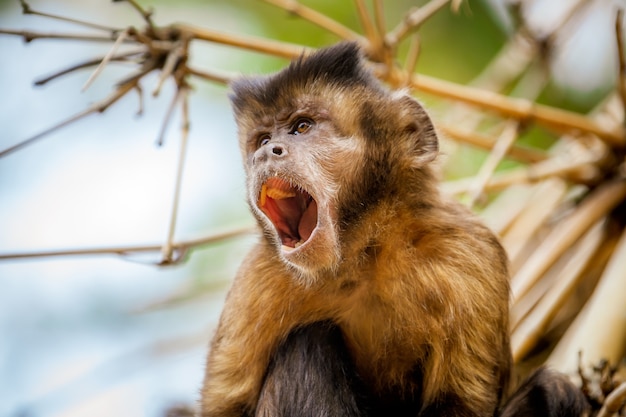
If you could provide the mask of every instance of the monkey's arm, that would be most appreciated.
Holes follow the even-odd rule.
[[[253,413],[269,361],[273,352],[294,326],[303,324],[308,318],[303,317],[302,308],[306,295],[300,294],[302,290],[293,286],[285,271],[278,265],[276,260],[264,255],[263,248],[257,248],[254,255],[250,254],[242,266],[228,295],[218,328],[212,342],[207,364],[201,402],[201,416],[206,417],[224,417],[247,416]]]

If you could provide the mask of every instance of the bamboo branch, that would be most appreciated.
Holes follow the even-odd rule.
[[[587,132],[595,134],[612,146],[622,147],[626,145],[626,131],[623,126],[607,127],[586,116],[560,109],[535,103],[524,99],[508,97],[500,94],[454,83],[421,74],[411,75],[411,83],[412,87],[423,92],[476,105],[482,108],[495,111],[503,115],[516,118],[523,121],[534,121],[538,123],[555,129],[561,132]]]
[[[27,259],[54,257],[77,256],[112,255],[128,256],[132,254],[148,253],[151,252],[157,253],[161,251],[163,244],[160,243],[156,244],[119,246],[109,247],[79,248],[26,252],[0,253],[0,261],[22,260]],[[199,238],[184,240],[172,243],[172,249],[176,251],[181,251],[187,249],[191,249],[221,242],[225,240],[246,235],[250,235],[256,229],[249,227],[243,227],[228,231],[212,234]]]
[[[230,34],[226,34],[221,32],[203,28],[201,28],[186,24],[174,24],[171,28],[182,32],[186,32],[190,38],[249,50],[285,58],[292,59],[300,56],[304,53],[310,52],[312,49],[301,45],[284,42],[276,41],[250,36]]]
[[[626,231],[623,231],[619,242],[591,298],[561,340],[548,359],[548,363],[553,367],[564,372],[574,371],[577,367],[578,352],[582,352],[587,361],[594,364],[604,360],[615,365],[621,361],[626,353],[626,303],[624,303],[624,294],[626,294],[626,280],[623,275],[626,270]]]
[[[66,22],[90,28],[100,30],[111,32],[113,37],[120,29],[110,27],[99,24],[76,19],[66,17],[54,14],[37,11],[31,8],[31,6],[24,0],[19,0],[22,7],[22,13],[28,15],[34,15],[42,17]]]
[[[353,31],[347,27],[323,14],[306,6],[301,4],[297,1],[293,0],[262,0],[267,3],[283,9],[290,13],[308,21],[333,34],[344,40],[355,40],[364,43],[364,38],[359,34]]]
[[[370,17],[365,4],[363,0],[354,0],[355,7],[364,32],[367,38],[372,46],[377,45],[382,45],[382,42],[380,40],[380,35],[376,31],[375,27]]]
[[[450,0],[432,0],[418,8],[412,8],[406,15],[401,23],[388,33],[385,39],[385,43],[390,46],[394,47],[413,32],[419,29],[420,26],[433,15],[447,4],[448,4]]]
[[[136,86],[136,82],[126,82],[118,87],[110,96],[99,102],[95,103],[77,114],[27,139],[0,151],[0,158],[4,157],[21,149],[33,143],[49,134],[73,123],[91,114],[104,111]]]
[[[100,63],[88,79],[83,86],[81,90],[83,92],[87,90],[87,89],[102,71],[109,61],[113,58],[115,53],[124,41],[125,41],[129,34],[129,30],[123,30],[117,38],[112,47],[108,52],[102,59]]]
[[[561,255],[589,229],[589,227],[605,216],[626,197],[626,181],[613,181],[601,186],[590,194],[571,215],[561,221],[540,244],[531,257],[527,259],[525,263],[511,281],[511,288],[513,299],[517,300],[525,294],[529,289],[554,262]]]
[[[72,66],[52,74],[44,78],[39,79],[34,82],[34,85],[41,86],[55,79],[78,70],[91,67],[100,64],[102,61],[102,57],[100,57],[95,59],[89,60]],[[109,60],[113,62],[120,61],[127,61],[130,57],[141,54],[143,52],[140,50],[136,50],[112,56]]]
[[[75,40],[105,42],[112,42],[115,38],[115,33],[108,36],[99,35],[83,34],[57,33],[49,33],[21,30],[0,29],[0,35],[13,35],[23,37],[25,42],[29,43],[30,42],[37,39]]]
[[[596,416],[597,417],[612,417],[617,413],[623,408],[626,401],[626,382],[623,382],[615,388],[606,398],[604,403],[602,407]]]
[[[626,124],[626,61],[624,49],[624,35],[622,27],[623,19],[623,10],[621,8],[617,10],[615,22],[615,31],[617,51],[618,60],[617,87],[622,106],[625,115],[623,124]]]
[[[565,267],[559,274],[558,281],[550,287],[539,303],[532,311],[517,327],[511,336],[511,344],[514,362],[518,362],[533,348],[534,348],[552,320],[572,293],[582,277],[582,273],[600,245],[604,236],[603,223],[597,223],[585,236],[568,257],[568,261]]]
[[[498,166],[504,158],[513,144],[517,139],[519,135],[520,125],[518,121],[512,120],[506,122],[500,137],[497,140],[485,162],[484,162],[475,178],[473,183],[469,191],[469,206],[472,208],[483,194],[487,183],[492,176]]]

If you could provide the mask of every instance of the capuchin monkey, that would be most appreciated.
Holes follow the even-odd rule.
[[[371,416],[580,416],[586,405],[581,393],[565,379],[542,368],[505,403],[511,369],[509,338],[509,283],[506,254],[495,236],[466,209],[440,195],[432,165],[438,153],[438,140],[431,121],[419,102],[403,92],[392,92],[383,87],[365,67],[358,45],[344,42],[300,58],[279,73],[265,77],[239,79],[232,84],[232,99],[247,180],[247,199],[263,235],[245,259],[230,290],[208,358],[201,402],[202,417]]]

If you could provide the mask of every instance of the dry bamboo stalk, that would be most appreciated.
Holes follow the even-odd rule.
[[[619,385],[607,396],[603,405],[596,416],[597,417],[612,417],[623,408],[626,401],[626,382],[623,382]]]
[[[571,215],[561,221],[545,239],[512,279],[511,286],[514,301],[518,299],[525,294],[528,290],[548,269],[580,236],[588,230],[590,226],[606,215],[618,204],[626,198],[626,181],[614,181],[602,185],[592,192]]]
[[[533,348],[544,333],[550,323],[577,285],[584,269],[600,245],[604,236],[603,224],[602,222],[595,225],[567,255],[569,261],[560,272],[557,280],[528,315],[519,324],[512,333],[511,344],[514,362],[518,362]]]
[[[504,234],[515,220],[525,209],[529,202],[535,186],[523,184],[515,184],[504,190],[489,204],[479,214],[482,219],[490,229],[500,236]]]
[[[574,162],[566,160],[560,156],[554,157],[523,168],[514,169],[495,174],[484,187],[486,191],[500,190],[515,184],[536,182],[542,180],[553,177],[573,177],[570,179],[579,179],[588,182],[594,179],[599,173],[598,169],[594,164],[598,162],[603,158],[600,154],[590,153]],[[449,194],[460,194],[468,191],[473,183],[473,177],[452,181],[445,183],[445,188]]]
[[[380,38],[381,34],[378,34],[375,27],[373,22],[368,13],[367,8],[363,0],[353,0],[354,3],[357,10],[358,17],[364,32],[371,45],[382,45]]]
[[[516,264],[519,262],[518,257],[525,245],[550,216],[561,201],[567,190],[566,182],[558,178],[550,178],[538,184],[534,193],[529,197],[530,203],[501,238],[502,243],[508,254],[512,264]]]
[[[496,141],[489,136],[471,131],[466,128],[459,128],[449,123],[440,123],[436,126],[438,131],[455,140],[461,142],[480,148],[488,150],[492,149]],[[522,162],[529,163],[539,162],[548,158],[548,154],[542,150],[519,146],[520,145],[513,145],[508,152],[507,156]]]
[[[275,6],[283,9],[290,13],[308,21],[333,34],[344,40],[356,40],[364,43],[363,37],[335,20],[294,0],[262,0]]]
[[[170,27],[171,29],[178,30],[182,32],[186,32],[187,36],[194,39],[217,43],[230,46],[290,59],[295,58],[312,49],[301,45],[284,42],[265,39],[253,36],[249,36],[223,33],[218,31],[198,27],[187,24],[177,24]]]
[[[561,132],[572,132],[581,131],[593,133],[611,145],[621,147],[626,145],[626,132],[623,126],[617,126],[607,127],[586,116],[560,109],[535,103],[525,99],[509,97],[489,91],[462,85],[421,74],[411,75],[411,86],[420,91],[455,100],[475,105],[485,109],[494,111],[510,117],[514,117],[523,120],[531,120],[543,125],[553,128]]]
[[[432,0],[420,7],[411,9],[402,22],[388,33],[385,38],[385,43],[391,46],[395,46],[410,34],[415,31],[426,21],[447,4],[451,0]]]
[[[162,244],[150,244],[146,245],[134,245],[107,247],[82,248],[44,251],[22,252],[8,253],[0,254],[0,261],[20,260],[37,258],[52,257],[75,256],[111,255],[118,255],[125,256],[136,253],[157,252],[162,249]],[[255,229],[250,227],[243,227],[224,232],[215,233],[198,238],[183,240],[172,243],[172,248],[177,251],[212,244],[236,237],[252,234]]]
[[[626,289],[626,229],[622,235],[600,280],[592,296],[552,353],[547,361],[552,367],[567,373],[573,373],[577,370],[579,352],[581,352],[586,363],[596,364],[605,359],[612,364],[618,364],[626,354],[626,305],[625,301]]]
[[[485,187],[487,183],[518,137],[519,133],[520,123],[514,120],[508,120],[505,124],[503,130],[493,146],[489,155],[480,168],[469,191],[469,206],[473,208],[484,192]]]

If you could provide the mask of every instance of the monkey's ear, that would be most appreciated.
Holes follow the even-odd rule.
[[[435,159],[438,154],[439,147],[437,135],[433,125],[427,113],[420,103],[412,97],[407,94],[402,94],[397,99],[402,110],[400,115],[399,126],[406,140],[408,139],[412,153],[416,158],[416,162],[420,164],[426,163]]]

